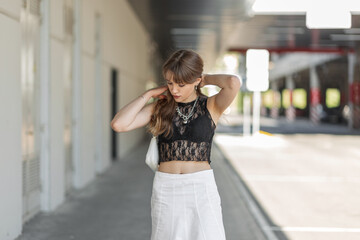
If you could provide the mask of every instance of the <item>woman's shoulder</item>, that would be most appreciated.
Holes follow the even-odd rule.
[[[204,102],[205,100],[206,102],[209,97],[207,96],[208,95],[202,94],[200,95],[199,96],[199,101],[203,101]]]

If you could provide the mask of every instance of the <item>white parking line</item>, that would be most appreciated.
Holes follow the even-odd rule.
[[[316,176],[297,176],[265,175],[244,175],[244,178],[249,181],[255,181],[276,182],[330,182],[335,183],[333,182],[342,183],[360,183],[360,178],[358,177],[338,177]]]
[[[360,232],[360,228],[346,228],[326,227],[273,227],[267,226],[263,228],[266,231],[273,231],[292,232],[340,232],[338,233],[344,232],[349,233]]]

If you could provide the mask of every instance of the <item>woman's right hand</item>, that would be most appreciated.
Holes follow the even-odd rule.
[[[129,103],[120,109],[111,122],[111,126],[114,131],[119,132],[124,132],[132,130],[147,125],[151,119],[151,116],[153,112],[154,103],[146,104],[150,98],[157,98],[162,99],[167,97],[161,94],[168,90],[167,84],[166,86],[162,86],[147,90],[146,92]]]
[[[155,98],[164,99],[168,96],[162,94],[168,90],[168,86],[166,85],[164,85],[162,86],[150,89],[148,91],[151,95],[151,97]]]

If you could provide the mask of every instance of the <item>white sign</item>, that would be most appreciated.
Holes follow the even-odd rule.
[[[249,49],[246,54],[246,86],[248,90],[253,91],[267,91],[269,87],[269,53],[267,50],[259,49],[258,50],[254,49]]]

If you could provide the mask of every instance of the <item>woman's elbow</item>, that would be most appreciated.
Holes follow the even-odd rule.
[[[240,89],[242,82],[241,84],[241,80],[238,76],[232,75],[230,77],[229,85],[231,89],[238,90]]]
[[[121,126],[121,124],[115,122],[111,122],[110,126],[111,126],[112,129],[116,132],[125,132],[127,131],[125,127],[123,126]]]
[[[119,129],[117,125],[113,122],[111,122],[110,125],[111,127],[115,132],[119,132]]]

